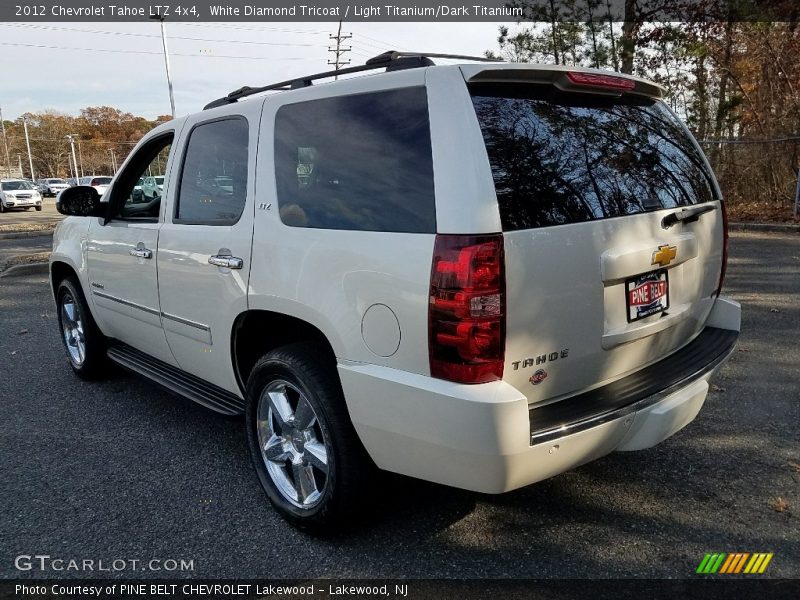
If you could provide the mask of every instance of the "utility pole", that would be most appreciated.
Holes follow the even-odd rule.
[[[22,166],[21,153],[17,153],[18,159],[19,170],[20,174],[20,178],[24,178],[24,174]]]
[[[352,38],[352,34],[342,35],[342,21],[339,20],[337,33],[336,35],[330,34],[328,37],[336,42],[335,46],[329,46],[328,51],[334,54],[334,60],[329,60],[328,65],[334,65],[335,71],[338,71],[343,66],[351,64],[349,59],[345,61],[341,58],[344,54],[352,50],[351,46],[345,47],[341,45],[343,41]],[[336,75],[334,79],[338,79],[338,75]]]
[[[79,185],[78,165],[75,153],[75,147],[74,140],[77,134],[70,134],[66,136],[70,143],[72,156],[72,162],[74,167],[75,183],[76,186]]]
[[[10,178],[11,176],[10,161],[10,157],[5,128],[3,119],[2,114],[2,109],[0,106],[0,126],[2,129],[2,133],[5,152],[7,176]]]
[[[117,171],[117,167],[115,155],[113,148],[111,148],[110,151],[111,158],[112,162],[113,174],[115,175]]]
[[[78,152],[78,156],[79,162],[75,164],[79,167],[81,177],[84,177],[83,164],[81,141],[79,137],[77,142]]]
[[[175,118],[176,114],[174,97],[173,92],[173,86],[171,77],[166,34],[165,29],[164,16],[160,14],[150,16],[150,18],[160,21],[161,32],[164,55],[166,75],[167,79],[171,110],[172,117]]]
[[[31,181],[35,181],[35,177],[33,165],[32,158],[30,143],[27,125],[27,118],[23,117],[23,123],[25,136],[30,168]]]

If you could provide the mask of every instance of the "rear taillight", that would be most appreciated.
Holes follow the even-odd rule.
[[[596,73],[571,72],[567,72],[566,76],[573,85],[584,86],[589,86],[599,88],[605,88],[624,91],[634,89],[636,84],[633,80],[621,77]]]
[[[721,269],[717,288],[716,295],[720,296],[727,268],[728,258],[729,232],[728,227],[728,221],[725,203],[724,201],[720,201],[722,217],[723,233],[723,248]]]
[[[505,284],[503,234],[473,236],[451,235],[437,235],[434,249],[429,300],[429,353],[431,376],[461,383],[482,383],[502,379],[503,373],[505,338]]]

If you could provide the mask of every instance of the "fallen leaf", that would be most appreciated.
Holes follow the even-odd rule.
[[[771,311],[769,312],[774,313],[780,313],[780,310],[778,309],[773,308],[769,310]]]
[[[800,473],[800,464],[797,464],[799,463],[792,461],[790,461],[786,464],[797,473]]]
[[[770,506],[773,510],[777,512],[784,512],[789,508],[789,504],[781,497],[776,497]]]
[[[17,351],[14,351],[10,352],[10,355],[13,356],[17,354]]]
[[[716,392],[725,392],[726,390],[726,388],[718,386],[714,384],[712,384],[711,389]]]
[[[23,329],[17,332],[16,331],[16,335],[23,335],[28,333],[28,329]]]
[[[744,346],[739,346],[738,349],[739,352],[749,352],[749,348],[748,348]]]

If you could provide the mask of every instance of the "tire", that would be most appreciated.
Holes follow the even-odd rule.
[[[6,208],[4,204],[0,200],[0,213],[4,213],[6,210]]]
[[[42,206],[36,206],[35,209],[37,212],[42,211]]]
[[[83,379],[96,379],[107,372],[106,349],[106,340],[96,324],[88,307],[78,281],[73,275],[61,281],[57,289],[57,311],[59,327],[69,362],[76,375]]]
[[[375,468],[357,436],[349,417],[333,359],[314,343],[296,343],[273,350],[257,362],[252,371],[247,384],[246,435],[256,473],[265,492],[279,513],[289,522],[303,529],[321,533],[337,529],[351,521],[366,498],[369,481],[374,474]]]

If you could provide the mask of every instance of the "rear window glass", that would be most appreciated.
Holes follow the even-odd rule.
[[[545,86],[495,86],[471,87],[473,102],[483,135],[493,175],[503,229],[507,231],[617,217],[711,201],[714,197],[713,186],[702,156],[678,119],[662,102],[645,99],[612,99],[582,94],[567,94]]]
[[[426,93],[422,86],[402,89],[329,98],[282,106],[277,113],[275,128],[275,163],[278,200],[282,222],[291,226],[328,229],[400,232],[436,232],[431,146]]]

